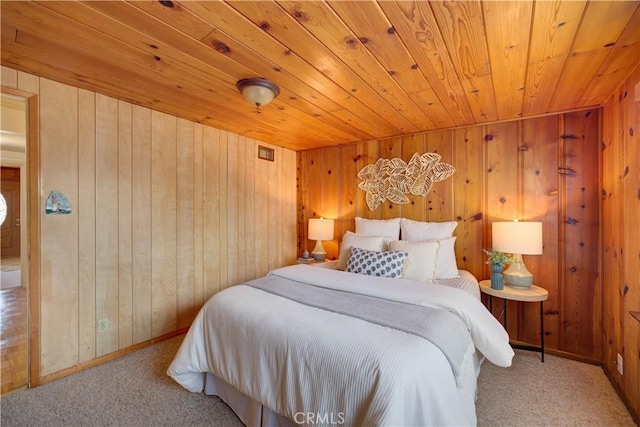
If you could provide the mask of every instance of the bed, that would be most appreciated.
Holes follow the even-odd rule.
[[[412,251],[371,250],[343,244],[350,240],[343,238],[340,260],[318,266],[296,265],[275,269],[265,276],[221,291],[208,300],[196,317],[167,372],[172,378],[189,391],[220,396],[247,426],[277,425],[476,425],[475,403],[478,373],[485,358],[498,366],[509,367],[514,354],[505,330],[480,301],[477,281],[468,271],[456,270],[455,277],[424,280],[401,277],[384,277],[354,272],[351,261],[360,250],[362,256],[387,257]],[[340,264],[344,257],[349,259],[348,269]],[[414,267],[422,269],[424,263],[414,263]],[[391,248],[387,240],[383,249]],[[407,268],[406,256],[401,263]]]

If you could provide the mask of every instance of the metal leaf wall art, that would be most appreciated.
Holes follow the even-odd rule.
[[[373,211],[382,203],[387,200],[397,204],[406,204],[410,201],[407,195],[426,196],[429,192],[434,182],[443,181],[454,173],[455,169],[452,165],[445,163],[440,163],[441,155],[434,153],[425,153],[420,155],[416,152],[408,163],[399,158],[389,159],[378,159],[376,163],[364,166],[358,173],[357,177],[363,180],[357,186],[366,192],[366,201],[369,209]]]

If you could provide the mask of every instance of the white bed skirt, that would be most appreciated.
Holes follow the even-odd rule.
[[[287,418],[273,411],[242,393],[221,379],[211,373],[207,373],[204,392],[208,395],[212,395],[220,397],[234,412],[247,427],[291,427],[300,425]]]
[[[292,420],[273,411],[252,399],[212,373],[206,373],[204,393],[207,395],[217,396],[224,401],[247,427],[297,427],[305,423],[304,414],[300,414],[300,423],[297,423]],[[473,364],[476,381],[480,372],[481,366],[485,359],[477,353],[473,357]],[[474,380],[473,385],[474,402],[477,399],[477,393],[476,383]]]

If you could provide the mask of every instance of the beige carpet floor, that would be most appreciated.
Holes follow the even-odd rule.
[[[539,353],[520,350],[516,350],[516,355],[510,368],[500,368],[490,363],[484,363],[479,377],[477,406],[478,425],[483,426],[618,426],[636,426],[629,412],[616,393],[601,367],[545,354],[545,362],[541,363]]]
[[[164,373],[184,336],[179,336],[87,370],[29,390],[21,390],[0,398],[0,423],[3,427],[18,426],[242,426],[240,422],[230,409],[218,398],[186,392]],[[518,350],[512,368],[499,368],[487,362],[483,366],[479,379],[479,395],[477,403],[478,426],[632,426],[636,425],[599,367],[548,355],[542,364],[537,353]]]

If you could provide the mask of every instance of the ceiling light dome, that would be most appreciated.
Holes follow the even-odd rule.
[[[272,101],[275,97],[279,95],[280,91],[279,87],[274,83],[262,78],[249,78],[245,79],[239,80],[236,85],[239,91],[241,92],[245,99],[258,108],[266,105]]]

